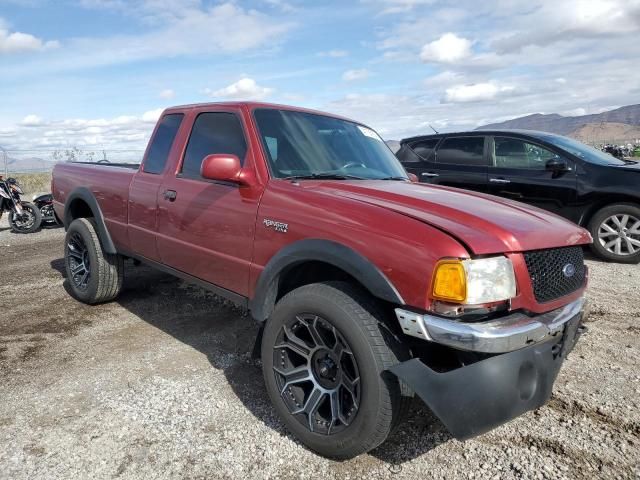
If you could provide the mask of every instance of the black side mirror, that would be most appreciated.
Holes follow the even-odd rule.
[[[566,172],[571,170],[566,160],[558,156],[557,156],[547,161],[545,166],[546,170],[556,173]]]

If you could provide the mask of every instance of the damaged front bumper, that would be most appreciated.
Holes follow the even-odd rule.
[[[454,330],[442,328],[441,323],[436,330],[431,323],[424,330],[429,340],[462,350],[486,353],[504,352],[444,373],[434,371],[417,358],[394,366],[388,369],[415,391],[456,438],[463,440],[486,432],[530,410],[536,409],[546,403],[550,397],[554,383],[563,362],[584,330],[582,323],[587,314],[585,299],[581,299],[556,311],[534,317],[513,317],[501,326],[496,322],[463,323],[446,320],[442,321],[459,324]],[[497,347],[491,347],[490,338],[496,341]],[[490,327],[484,330],[478,324]],[[510,339],[508,332],[513,334]]]

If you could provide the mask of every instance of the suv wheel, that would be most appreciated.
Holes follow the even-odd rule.
[[[303,286],[289,293],[279,301],[265,327],[262,343],[262,362],[267,391],[282,421],[307,447],[327,457],[342,459],[351,458],[372,449],[381,444],[400,421],[410,402],[411,392],[385,369],[409,358],[407,349],[382,321],[383,315],[373,304],[369,295],[346,282],[328,282]]]
[[[601,209],[593,217],[589,225],[589,230],[594,240],[591,248],[595,254],[602,258],[622,263],[630,263],[635,264],[640,262],[640,208],[632,204],[614,204]]]
[[[124,262],[122,256],[110,254],[103,251],[92,219],[80,218],[73,221],[68,229],[65,240],[65,264],[67,276],[73,296],[84,303],[93,304],[109,301],[117,297],[122,287],[124,274]]]

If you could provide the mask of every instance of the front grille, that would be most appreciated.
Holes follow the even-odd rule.
[[[535,297],[538,303],[548,302],[569,294],[579,289],[584,284],[586,271],[582,247],[566,247],[562,248],[525,252],[524,256],[532,284]],[[569,265],[573,266],[574,271],[572,275]]]

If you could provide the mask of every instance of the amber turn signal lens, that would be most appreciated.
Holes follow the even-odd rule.
[[[465,301],[467,296],[466,279],[465,269],[461,261],[455,260],[444,260],[439,262],[436,266],[432,284],[432,296],[434,299],[452,302],[461,303]]]

